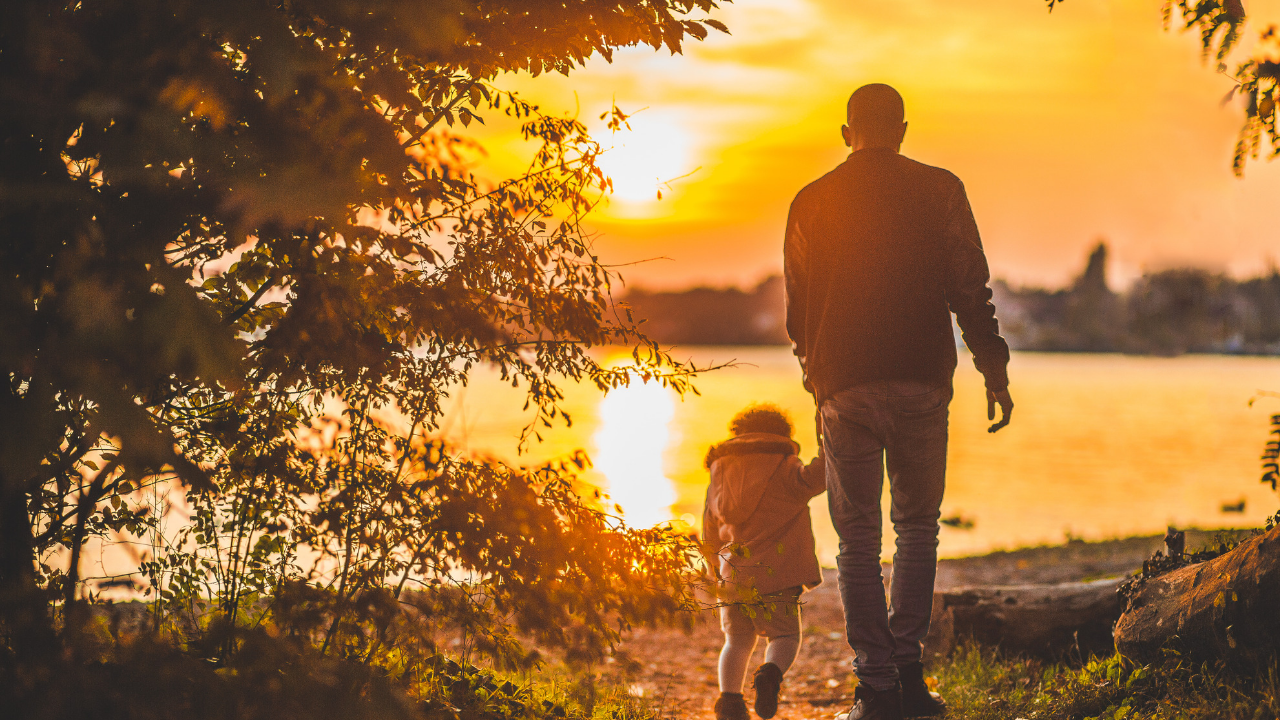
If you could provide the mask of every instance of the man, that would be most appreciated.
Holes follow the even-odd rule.
[[[791,205],[785,241],[787,327],[809,388],[818,403],[827,458],[827,483],[831,516],[841,542],[837,562],[840,591],[859,684],[847,720],[882,720],[943,714],[946,704],[924,684],[921,643],[929,627],[946,459],[948,408],[957,356],[949,313],[954,312],[978,370],[985,376],[989,420],[998,402],[1003,416],[991,433],[1008,424],[1013,407],[1007,380],[1008,347],[998,333],[986,259],[962,183],[952,173],[907,159],[898,153],[907,128],[901,95],[885,84],[864,85],[851,95],[842,134],[852,153],[839,167],[803,189]],[[897,540],[888,608],[881,579],[881,496],[886,464]]]

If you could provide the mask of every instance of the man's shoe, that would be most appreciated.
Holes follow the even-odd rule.
[[[754,675],[753,686],[756,691],[754,706],[756,714],[763,720],[767,720],[774,717],[777,712],[778,699],[783,673],[776,664],[767,661],[757,669]]]
[[[714,706],[716,720],[749,720],[750,718],[743,695],[739,693],[732,693],[722,692]]]
[[[929,690],[924,680],[922,662],[914,662],[898,668],[901,691],[903,716],[907,718],[926,717],[934,717],[944,715],[947,710],[947,705],[940,695]]]
[[[900,688],[896,684],[892,689],[880,691],[874,690],[867,686],[860,684],[855,689],[854,704],[850,710],[836,716],[836,720],[904,720]]]

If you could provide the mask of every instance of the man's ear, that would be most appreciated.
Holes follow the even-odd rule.
[[[842,125],[841,129],[841,133],[845,146],[852,147],[853,142],[851,130],[848,125]]]
[[[902,143],[908,128],[908,122],[904,121],[902,125],[897,144],[900,146]]]

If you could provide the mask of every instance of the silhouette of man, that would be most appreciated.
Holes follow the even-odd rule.
[[[1007,382],[1008,346],[998,333],[986,259],[962,182],[950,172],[919,163],[898,154],[907,127],[901,95],[889,85],[873,84],[860,87],[849,99],[843,137],[852,152],[839,167],[801,190],[791,206],[784,245],[788,332],[821,416],[831,517],[840,539],[837,576],[859,683],[847,720],[878,720],[943,714],[946,704],[924,684],[921,645],[929,626],[936,569],[938,522],[944,488],[949,406],[957,357],[950,316],[954,312],[976,366],[986,379],[989,420],[999,403],[1002,417],[991,433],[1008,424],[1013,406]],[[896,547],[888,607],[881,578],[881,495],[887,465]]]

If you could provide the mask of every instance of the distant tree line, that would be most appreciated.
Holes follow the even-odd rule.
[[[783,277],[775,275],[767,278],[753,289],[696,287],[682,292],[652,292],[635,288],[626,294],[624,301],[648,337],[661,343],[681,345],[782,345],[789,344],[785,326],[785,302]]]
[[[1280,354],[1280,274],[1274,267],[1267,275],[1241,280],[1200,268],[1176,268],[1145,274],[1124,293],[1112,292],[1106,278],[1107,246],[1100,242],[1090,253],[1084,272],[1068,287],[1056,290],[1026,287],[1016,289],[999,279],[992,284],[1003,332],[1013,348],[1024,350],[1087,352],[1120,352],[1163,355],[1190,353]]]
[[[1084,352],[1117,352],[1164,355],[1192,353],[1280,354],[1280,272],[1273,268],[1269,273],[1242,281],[1201,268],[1179,268],[1147,273],[1125,292],[1111,291],[1106,272],[1108,248],[1101,242],[1090,253],[1083,273],[1065,288],[1014,287],[1000,278],[991,283],[1003,333],[1014,350]],[[699,287],[680,292],[630,291],[623,300],[651,338],[663,343],[682,345],[787,345],[783,278],[771,275],[753,289]]]

